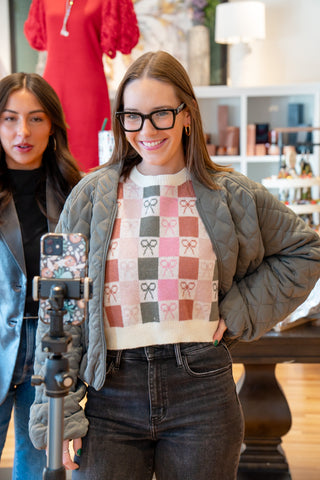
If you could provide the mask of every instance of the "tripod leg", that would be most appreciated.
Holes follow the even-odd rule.
[[[54,479],[57,480],[66,480],[66,475],[65,468],[62,463],[63,426],[64,397],[55,398],[49,397],[49,427],[48,450],[48,458],[47,467],[44,472],[43,477],[44,480]]]

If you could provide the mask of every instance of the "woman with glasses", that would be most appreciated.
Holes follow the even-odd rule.
[[[155,472],[157,480],[235,480],[243,436],[243,419],[232,374],[232,362],[227,345],[236,340],[249,341],[257,339],[304,301],[320,274],[320,238],[296,216],[263,188],[240,174],[212,162],[207,152],[198,103],[186,71],[178,61],[165,51],[142,55],[129,68],[120,85],[115,99],[113,121],[115,148],[110,162],[84,178],[71,194],[62,213],[58,227],[59,232],[81,232],[90,239],[89,275],[93,280],[93,297],[89,304],[89,319],[81,326],[69,326],[74,341],[69,356],[76,386],[66,399],[64,464],[73,471],[73,479],[108,480],[151,480]],[[46,443],[46,399],[39,389],[31,414],[30,430],[34,445],[44,449]],[[77,447],[82,436],[82,455],[73,462],[68,452],[69,439]],[[84,413],[78,405],[87,385],[87,400]],[[37,373],[43,374],[43,359],[39,354],[36,364]],[[40,325],[39,338],[45,333],[46,325]]]

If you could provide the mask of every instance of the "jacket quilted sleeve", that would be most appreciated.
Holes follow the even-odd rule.
[[[64,400],[64,439],[71,439],[82,437],[86,434],[88,427],[88,421],[80,404],[86,393],[86,386],[79,378],[79,370],[85,347],[84,334],[85,329],[84,324],[77,326],[65,326],[65,332],[72,335],[72,346],[65,355],[69,362],[69,373],[73,376],[74,384],[69,393]],[[91,213],[92,203],[91,199],[94,194],[94,183],[87,176],[75,187],[66,202],[58,224],[55,231],[64,233],[73,232],[80,232],[89,237],[90,223],[88,219],[91,217]],[[30,410],[29,431],[30,437],[35,447],[39,449],[46,448],[47,444],[48,409],[48,398],[45,391],[45,386],[43,385],[36,387],[35,400]],[[49,332],[49,325],[39,322],[37,333],[36,347],[34,369],[35,374],[44,377],[46,372],[46,362],[47,354],[42,351],[41,340],[45,334]]]
[[[81,355],[80,332],[81,327],[71,327],[68,333],[72,333],[72,340],[73,346],[71,354],[65,354],[69,361],[69,373],[73,376],[74,384],[69,394],[64,399],[64,439],[72,439],[82,437],[86,434],[88,426],[88,422],[80,405],[81,400],[85,397],[86,389],[85,384],[77,378],[78,367]],[[45,392],[45,385],[36,386],[35,400],[30,410],[29,431],[30,437],[35,447],[39,449],[44,449],[48,445],[47,441],[48,411],[48,398]],[[45,377],[46,371],[46,362],[47,354],[42,352],[41,341],[45,333],[48,333],[48,325],[39,322],[37,333],[36,347],[34,368],[35,374]],[[65,328],[66,332],[69,329]]]
[[[234,176],[226,180],[228,208],[234,221],[239,252],[236,270],[231,286],[224,295],[220,305],[221,316],[225,319],[230,337],[248,341],[257,339],[294,310],[305,300],[320,276],[320,236],[307,226],[305,222],[279,201],[262,186],[243,177]]]

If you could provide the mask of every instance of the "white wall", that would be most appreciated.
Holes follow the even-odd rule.
[[[254,42],[250,45],[251,51],[245,54],[243,45],[228,46],[230,84],[240,86],[257,86],[261,85],[303,83],[320,81],[320,63],[319,59],[320,29],[319,25],[320,17],[320,0],[262,0],[266,7],[266,39]],[[230,2],[239,0],[229,0]]]
[[[256,41],[251,44],[251,51],[245,54],[241,45],[229,47],[229,76],[232,85],[244,86],[301,83],[320,81],[320,64],[319,57],[320,35],[320,0],[262,0],[266,6],[266,39],[262,41]],[[0,76],[1,74],[1,63],[5,73],[10,73],[11,58],[10,53],[8,11],[8,0],[0,0],[0,30],[1,34],[0,51]]]

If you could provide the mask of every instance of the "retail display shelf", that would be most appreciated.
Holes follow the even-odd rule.
[[[284,178],[270,177],[262,179],[261,183],[267,188],[277,188],[281,189],[300,188],[305,188],[315,186],[320,186],[320,177],[306,177],[288,178]]]

